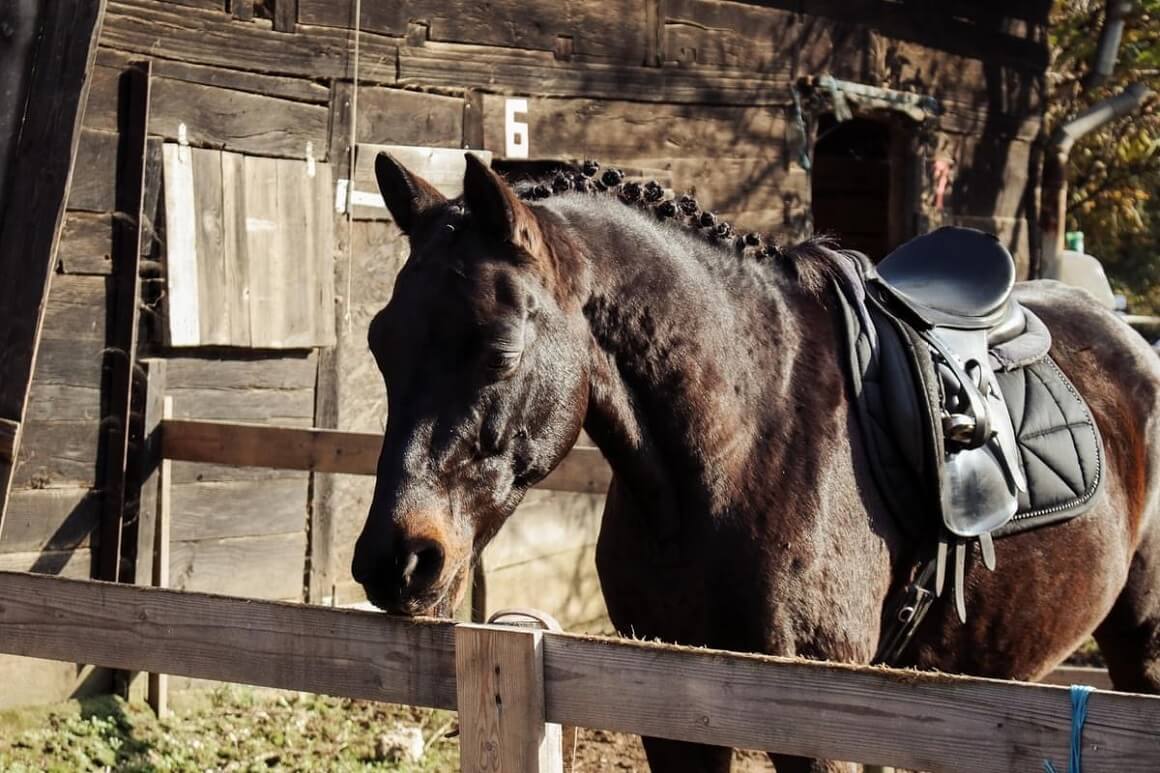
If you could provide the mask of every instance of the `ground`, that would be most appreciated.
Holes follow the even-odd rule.
[[[457,727],[455,714],[362,701],[231,686],[216,689],[175,694],[172,715],[160,722],[148,707],[108,696],[52,706],[0,713],[0,773],[73,773],[80,770],[140,773],[171,771],[327,771],[334,773],[361,771],[397,771],[401,773],[429,773],[458,770],[458,743],[453,736]],[[574,771],[647,771],[638,738],[601,731],[580,730]],[[418,729],[425,747],[419,763],[403,762],[383,737],[401,729]],[[741,754],[735,769],[748,773],[771,769],[763,755]]]

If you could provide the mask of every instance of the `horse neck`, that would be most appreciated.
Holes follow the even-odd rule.
[[[586,429],[607,457],[621,484],[633,490],[638,500],[652,502],[673,512],[692,504],[713,513],[729,510],[760,447],[763,464],[769,463],[770,427],[793,436],[793,427],[802,421],[801,404],[810,400],[809,386],[790,377],[801,369],[810,373],[816,348],[804,346],[810,325],[830,324],[821,305],[794,288],[771,268],[730,263],[738,259],[670,227],[657,226],[630,211],[613,215],[613,222],[576,223],[578,212],[569,218],[584,244],[589,279],[584,309],[594,341]]]

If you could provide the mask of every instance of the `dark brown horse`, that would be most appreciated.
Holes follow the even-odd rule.
[[[814,241],[785,251],[777,260],[753,261],[608,196],[568,192],[525,204],[489,169],[469,155],[463,197],[452,201],[384,155],[375,166],[383,196],[412,248],[389,303],[370,325],[369,342],[387,384],[389,414],[373,503],[356,548],[352,570],[372,601],[395,614],[447,614],[461,599],[472,562],[530,488],[564,458],[583,427],[599,445],[613,469],[596,559],[608,608],[617,629],[640,636],[727,649],[866,663],[873,657],[882,630],[884,601],[912,565],[916,547],[900,533],[874,485],[850,403],[834,315],[826,303],[825,275],[834,253]],[[1160,693],[1160,360],[1136,334],[1084,294],[1054,282],[1020,285],[1017,296],[1053,328],[1055,360],[1088,399],[1103,436],[1109,469],[1100,502],[1079,519],[1001,540],[996,573],[975,565],[967,577],[968,624],[958,622],[950,604],[938,603],[917,634],[907,662],[918,667],[1015,679],[1040,678],[1094,632],[1118,689]],[[730,750],[644,738],[655,771],[725,771]],[[772,755],[780,771],[838,769],[837,765]]]

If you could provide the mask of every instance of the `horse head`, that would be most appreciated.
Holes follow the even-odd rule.
[[[576,441],[587,406],[589,336],[574,288],[579,279],[578,262],[546,214],[520,201],[509,186],[474,156],[467,155],[463,197],[450,200],[385,153],[376,159],[376,178],[390,213],[410,242],[411,254],[397,278],[391,299],[370,323],[368,343],[387,385],[388,417],[372,503],[354,553],[352,572],[372,602],[390,613],[449,615],[463,598],[473,560],[519,503],[527,490],[550,472]]]

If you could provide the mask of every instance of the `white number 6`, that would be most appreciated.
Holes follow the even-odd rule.
[[[528,109],[527,99],[507,99],[505,103],[505,154],[506,158],[527,159],[529,155],[530,138],[526,116]],[[516,120],[517,113],[526,119],[520,122]]]

